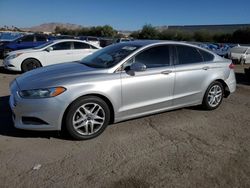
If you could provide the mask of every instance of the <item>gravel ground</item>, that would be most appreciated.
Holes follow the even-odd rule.
[[[13,127],[8,102],[8,83],[18,75],[7,71],[0,67],[0,167],[0,187],[115,187],[234,187],[250,187],[250,83],[245,80],[242,67],[236,67],[238,85],[236,93],[224,100],[222,105],[216,111],[204,111],[198,108],[186,108],[110,125],[100,137],[87,141],[73,141],[63,137],[58,132],[35,132],[18,130]]]

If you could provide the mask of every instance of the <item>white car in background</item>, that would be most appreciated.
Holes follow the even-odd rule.
[[[81,40],[87,42],[96,46],[99,46],[100,48],[100,41],[98,37],[86,36],[79,36],[81,37],[77,37]]]
[[[34,48],[30,49],[21,50],[10,52],[4,60],[3,64],[6,69],[16,71],[21,71],[26,72],[33,69],[54,64],[62,63],[67,62],[78,61],[98,50],[100,47],[94,45],[80,40],[68,39],[61,40],[55,40]]]
[[[240,63],[245,64],[250,63],[250,47],[246,46],[236,46],[232,48],[231,48],[229,52],[229,58],[238,63]]]

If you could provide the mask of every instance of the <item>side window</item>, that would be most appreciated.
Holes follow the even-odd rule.
[[[193,47],[181,45],[177,45],[176,48],[177,48],[178,60],[179,60],[178,64],[187,64],[198,63],[203,62],[203,59],[201,55],[198,50],[199,49],[197,49]]]
[[[71,49],[71,42],[60,42],[62,43],[58,43],[52,46],[53,48],[53,50],[67,50]]]
[[[74,42],[74,49],[90,49],[90,45],[86,44],[87,43],[78,42]]]
[[[36,37],[36,41],[47,41],[47,38],[46,37],[41,35],[37,35]]]
[[[92,45],[90,45],[90,48],[93,49],[98,49],[98,48]]]
[[[21,42],[33,42],[34,40],[34,36],[32,35],[26,35],[28,36],[24,36],[21,40]]]
[[[165,66],[169,66],[170,64],[169,46],[164,45],[162,46],[153,47],[142,52],[136,56],[135,57],[134,61],[137,62],[139,62],[145,64],[147,67],[148,68],[160,67]]]
[[[199,49],[200,54],[202,55],[203,59],[205,62],[209,61],[213,61],[214,57],[215,56],[210,53],[203,50]]]

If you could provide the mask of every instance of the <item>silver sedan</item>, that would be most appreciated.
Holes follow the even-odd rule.
[[[112,45],[100,50],[78,62],[67,63],[40,68],[26,73],[15,79],[10,85],[11,93],[10,100],[10,104],[13,114],[14,124],[16,128],[35,130],[66,130],[70,135],[76,139],[88,139],[96,137],[104,131],[108,124],[143,116],[188,106],[201,105],[208,110],[216,109],[221,103],[224,97],[228,97],[230,93],[234,92],[236,88],[236,83],[234,71],[234,67],[230,60],[224,59],[213,53],[204,49],[185,43],[162,41],[134,41]]]

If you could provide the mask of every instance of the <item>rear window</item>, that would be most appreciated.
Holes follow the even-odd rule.
[[[71,49],[71,42],[62,42],[58,43],[52,46],[53,48],[53,50],[67,50]]]
[[[182,65],[183,64],[190,64],[203,62],[203,58],[201,54],[198,50],[198,49],[193,47],[181,45],[178,45],[176,46],[178,58],[178,64]]]
[[[201,54],[203,58],[203,61],[207,62],[208,61],[213,61],[214,57],[215,56],[210,53],[203,50],[199,49],[199,51]]]
[[[33,42],[34,40],[34,35],[28,35],[26,36],[25,36],[19,39],[21,40],[18,41],[25,42]]]
[[[87,43],[78,42],[74,42],[74,49],[90,49],[91,48],[90,45],[86,44]]]
[[[46,36],[45,36],[40,35],[36,36],[36,41],[47,41],[47,40]]]

